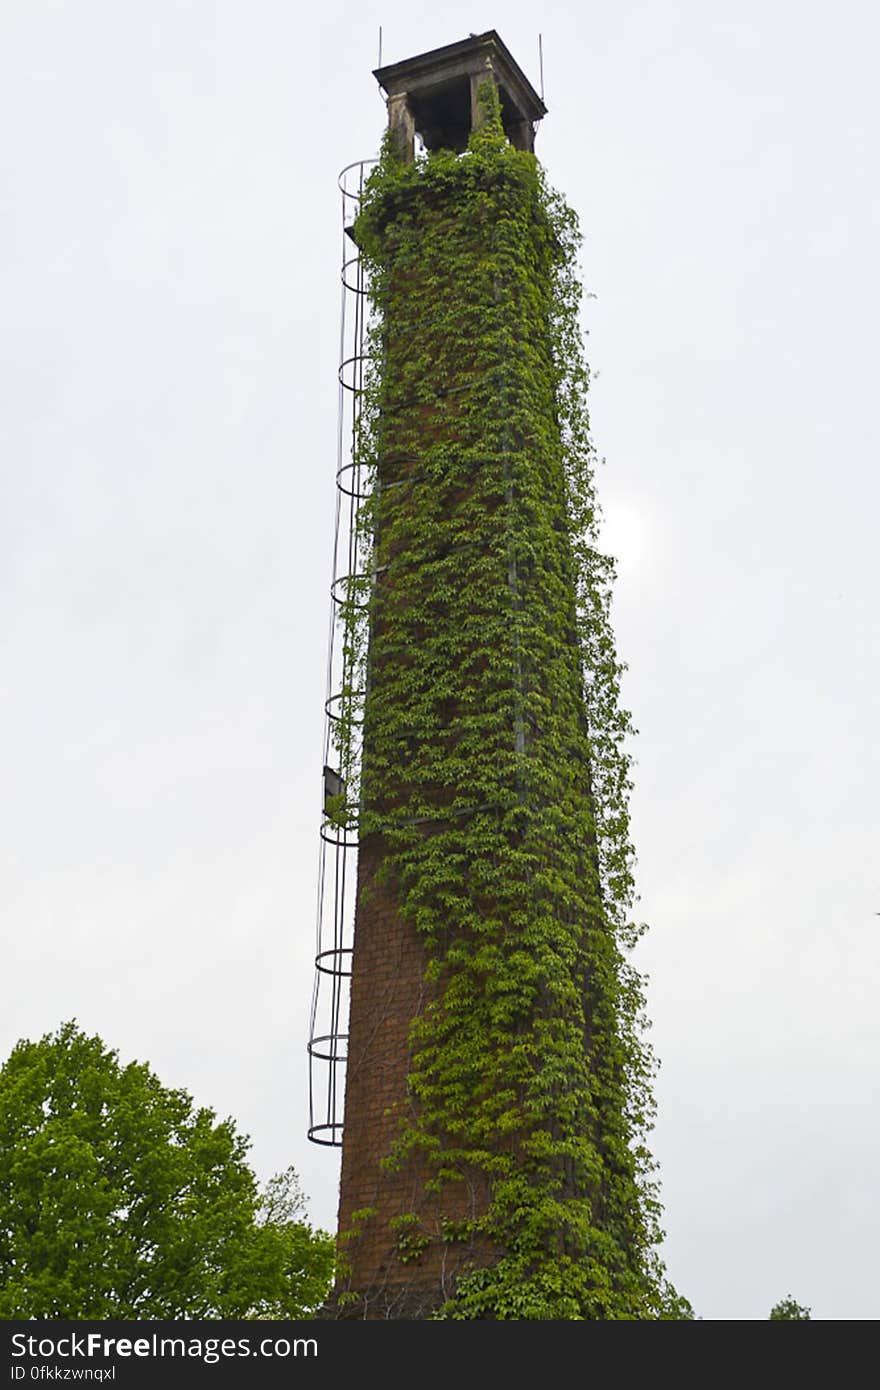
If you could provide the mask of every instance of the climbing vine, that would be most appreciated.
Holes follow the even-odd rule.
[[[534,156],[512,148],[504,136],[496,88],[487,82],[480,91],[482,121],[463,156],[440,150],[404,164],[388,144],[368,183],[355,231],[367,267],[375,318],[369,347],[373,365],[361,418],[358,458],[374,479],[369,502],[361,511],[362,579],[341,607],[345,641],[358,671],[338,721],[337,748],[356,797],[360,836],[382,841],[382,872],[428,955],[423,1008],[412,1024],[409,1094],[387,1168],[423,1175],[426,1200],[395,1218],[398,1258],[415,1265],[432,1243],[464,1241],[479,1252],[436,1317],[459,1319],[657,1318],[691,1316],[668,1284],[658,1254],[660,1205],[646,1136],[651,1126],[653,1059],[646,1044],[642,981],[625,956],[640,930],[632,923],[633,859],[628,812],[630,719],[619,703],[621,672],[609,619],[613,564],[601,551],[579,321],[578,230],[574,214],[548,186]],[[466,1188],[487,1195],[460,1219],[430,1220],[431,1196]],[[364,716],[364,740],[355,760],[351,729]]]

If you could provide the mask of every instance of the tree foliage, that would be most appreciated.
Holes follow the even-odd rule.
[[[780,1301],[771,1309],[768,1320],[811,1320],[811,1311],[809,1307],[801,1305],[789,1295]]]
[[[86,1036],[72,1020],[38,1042],[20,1041],[0,1071],[0,1316],[8,1318],[66,1318],[303,1317],[321,1301],[332,1274],[332,1239],[303,1220],[302,1199],[292,1169],[272,1181],[262,1198],[246,1158],[249,1140],[207,1108],[197,1108],[185,1090],[165,1088],[144,1063],[122,1064],[97,1036]]]

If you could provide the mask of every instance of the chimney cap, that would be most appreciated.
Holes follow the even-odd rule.
[[[405,96],[415,118],[416,127],[429,149],[443,141],[432,141],[430,128],[439,103],[448,112],[449,104],[459,105],[472,80],[490,68],[498,86],[505,128],[508,132],[517,123],[526,122],[531,125],[547,114],[547,108],[495,30],[489,31],[374,70],[374,76],[388,97]],[[470,127],[470,113],[468,108],[465,120]]]

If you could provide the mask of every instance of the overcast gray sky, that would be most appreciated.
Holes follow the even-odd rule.
[[[653,1044],[661,1059],[654,1151],[661,1165],[669,1274],[704,1319],[760,1319],[789,1291],[825,1319],[880,1317],[877,1072],[880,1055],[880,868],[878,864],[878,325],[880,314],[878,11],[867,3],[564,3],[295,5],[280,0],[5,0],[0,18],[0,795],[0,1055],[72,1018],[249,1132],[260,1177],[295,1163],[319,1225],[335,1226],[338,1156],[308,1144],[305,1047],[312,977],[335,458],[340,254],[338,169],[376,151],[386,116],[374,78],[380,23],[386,63],[495,27],[537,86],[540,27],[548,110],[536,151],[582,219],[594,428],[608,543],[621,560],[614,618],[636,728],[634,822]]]

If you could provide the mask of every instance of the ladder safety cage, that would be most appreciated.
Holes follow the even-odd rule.
[[[371,489],[370,469],[359,447],[368,353],[368,302],[363,264],[351,232],[362,198],[366,179],[375,158],[353,162],[339,174],[343,222],[337,436],[336,493],[323,751],[323,812],[320,832],[315,970],[309,1029],[309,1140],[338,1148],[342,1142],[350,977],[352,961],[358,842],[357,775],[363,717],[363,663],[354,634],[359,618],[368,605],[372,574],[365,564],[367,541],[363,511]]]

